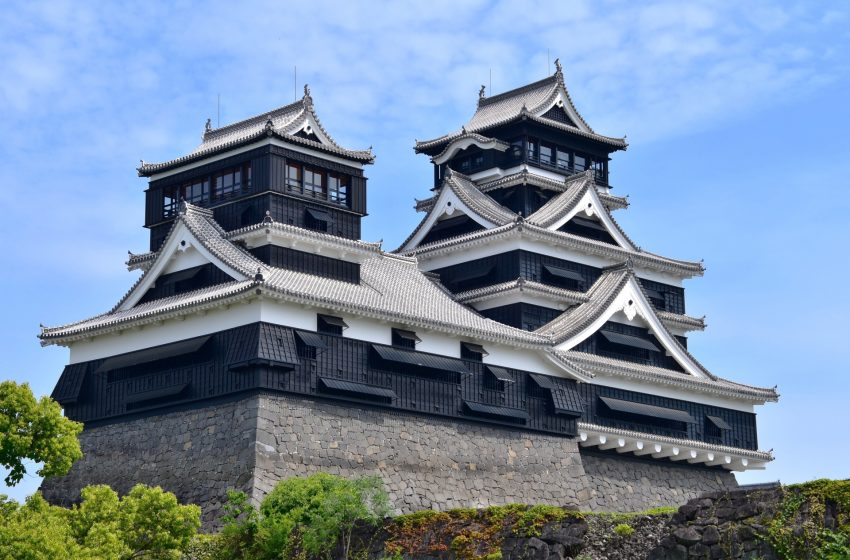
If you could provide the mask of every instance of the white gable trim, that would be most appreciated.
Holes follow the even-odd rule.
[[[222,270],[236,280],[245,280],[249,278],[226,264],[211,253],[186,226],[179,217],[165,244],[159,252],[155,260],[140,281],[131,291],[116,311],[123,311],[133,307],[155,283],[158,278],[168,272],[173,272],[207,263],[211,263]],[[181,259],[184,254],[188,257],[186,264],[191,266],[183,266],[173,262]]]
[[[502,224],[497,224],[485,219],[470,209],[468,205],[457,196],[449,185],[444,185],[441,190],[436,202],[434,204],[419,230],[403,247],[398,250],[400,252],[410,251],[416,248],[435,225],[437,221],[444,216],[454,217],[454,213],[458,212],[467,216],[487,229],[497,227]]]
[[[608,211],[599,198],[595,188],[590,185],[585,191],[580,201],[575,205],[573,209],[556,222],[547,228],[552,231],[556,231],[567,223],[577,215],[581,214],[588,218],[597,216],[600,222],[621,248],[632,251],[638,250],[623,234],[620,230],[614,223]]]
[[[564,90],[558,86],[557,93],[551,102],[543,104],[534,114],[538,117],[542,117],[542,115],[555,106],[563,108],[578,129],[587,133],[594,133],[584,123],[583,119],[579,116],[575,108]]]
[[[681,347],[664,326],[645,297],[635,277],[631,276],[617,296],[605,311],[594,321],[577,334],[556,346],[556,350],[570,350],[599,330],[608,321],[617,313],[622,312],[630,322],[637,316],[640,317],[660,343],[665,351],[690,375],[703,379],[709,378],[702,370]]]

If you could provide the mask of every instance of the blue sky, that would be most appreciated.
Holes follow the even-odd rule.
[[[437,0],[426,3],[280,2],[214,2],[201,7],[188,2],[111,3],[23,2],[5,8],[0,30],[0,200],[0,286],[5,297],[0,322],[1,378],[29,382],[37,394],[49,394],[68,357],[65,348],[41,348],[36,338],[39,322],[56,326],[110,309],[136,278],[123,267],[127,250],[145,251],[148,233],[142,228],[145,181],[135,176],[137,162],[168,160],[197,146],[207,117],[216,121],[218,95],[222,125],[293,101],[293,72],[297,65],[297,96],[308,81],[323,125],[346,147],[373,147],[378,160],[369,170],[369,216],[364,223],[364,240],[382,240],[394,249],[422,217],[412,210],[413,197],[426,197],[432,172],[426,157],[413,155],[414,138],[428,139],[458,128],[474,111],[479,85],[491,83],[495,94],[551,74],[547,60],[561,59],[572,98],[591,126],[605,135],[628,135],[630,149],[613,157],[611,179],[617,194],[629,194],[632,206],[616,216],[633,239],[648,250],[686,259],[706,259],[707,274],[686,283],[689,314],[707,315],[708,331],[691,335],[689,348],[714,373],[750,384],[779,387],[782,401],[759,409],[760,444],[778,457],[767,469],[738,476],[742,482],[847,477],[850,449],[842,439],[849,422],[850,369],[845,358],[848,276],[850,141],[850,9],[845,3],[679,2],[452,2]],[[33,475],[7,493],[19,499],[37,489],[39,480]]]

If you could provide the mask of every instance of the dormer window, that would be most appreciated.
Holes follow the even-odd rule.
[[[347,323],[340,317],[318,314],[317,317],[317,331],[324,334],[329,334],[338,336],[342,335],[344,329],[348,328]]]
[[[415,332],[407,330],[392,328],[392,346],[401,348],[414,349],[417,343],[421,342],[421,339],[417,336]]]
[[[460,353],[461,359],[482,362],[484,356],[488,355],[488,354],[482,345],[469,342],[460,342]]]
[[[306,215],[305,226],[310,229],[323,232],[327,232],[329,228],[328,226],[332,221],[329,213],[323,210],[312,208],[306,208]]]

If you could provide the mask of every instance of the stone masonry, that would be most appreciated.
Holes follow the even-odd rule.
[[[41,488],[47,499],[58,504],[76,502],[82,485],[104,483],[124,494],[135,483],[156,484],[176,494],[181,501],[202,504],[204,525],[213,528],[228,488],[246,491],[256,503],[282,478],[322,471],[349,477],[376,474],[383,478],[395,510],[400,513],[429,508],[481,507],[515,502],[563,505],[591,511],[635,511],[661,505],[679,505],[703,492],[735,487],[733,474],[715,469],[688,467],[621,456],[580,452],[574,439],[450,420],[280,395],[259,394],[237,400],[87,428],[80,438],[85,455],[66,477],[45,480]]]

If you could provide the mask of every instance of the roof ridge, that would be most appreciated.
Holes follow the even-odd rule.
[[[261,121],[276,117],[291,110],[300,105],[304,106],[304,99],[302,98],[286,105],[277,108],[270,111],[263,112],[221,127],[212,128],[204,134],[203,140],[215,138],[226,132],[230,132],[249,124],[254,124]]]
[[[555,74],[536,81],[493,96],[488,96],[480,99],[479,107],[482,107],[498,101],[506,99],[550,84],[557,85],[558,82]]]

